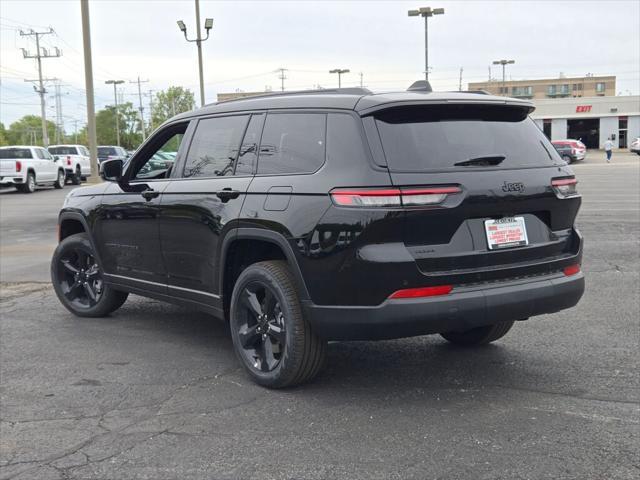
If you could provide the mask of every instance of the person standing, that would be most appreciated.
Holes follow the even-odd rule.
[[[606,154],[606,158],[607,164],[611,162],[613,143],[610,137],[608,137],[604,144],[604,149]]]

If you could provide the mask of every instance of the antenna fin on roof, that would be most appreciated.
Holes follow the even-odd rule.
[[[427,80],[420,80],[415,82],[406,90],[408,91],[425,92],[433,92],[432,88],[430,84]]]

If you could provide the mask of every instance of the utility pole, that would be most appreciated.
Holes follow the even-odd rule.
[[[425,7],[415,10],[409,10],[407,15],[412,17],[417,16],[421,16],[424,18],[425,32],[424,30],[425,40],[425,79],[428,83],[429,77],[429,72],[428,49],[428,18],[436,15],[445,14],[444,8],[438,8]]]
[[[60,81],[58,80],[54,85],[56,92],[56,143],[61,143],[60,138],[62,135],[62,95],[60,92]]]
[[[76,119],[73,120],[74,128],[74,143],[77,144],[78,142],[78,138],[77,140],[78,134],[78,128],[77,130],[78,120]]]
[[[97,139],[95,117],[95,106],[92,61],[90,25],[89,5],[88,0],[81,0],[81,9],[83,42],[84,63],[85,73],[85,82],[87,113],[87,134],[90,153],[91,173],[90,182],[95,183],[99,182],[99,170],[97,154]]]
[[[38,67],[38,77],[39,89],[34,86],[34,90],[40,95],[41,105],[41,115],[43,135],[43,146],[46,148],[49,144],[47,129],[46,116],[45,97],[46,91],[44,87],[42,73],[42,64],[41,60],[44,58],[56,58],[61,56],[62,54],[61,50],[54,46],[55,54],[50,54],[47,49],[40,47],[40,38],[41,36],[54,33],[53,29],[49,27],[49,31],[37,32],[31,29],[27,32],[20,30],[20,36],[35,36],[36,42],[36,54],[32,55],[26,49],[22,49],[24,59],[36,59]]]
[[[329,71],[329,73],[334,74],[338,74],[338,88],[341,88],[341,75],[347,73],[351,72],[350,71],[349,69],[341,69],[337,68],[339,69],[333,69]]]
[[[155,90],[150,89],[147,93],[149,96],[149,107],[150,127],[150,131],[153,131],[154,127],[153,122],[153,95]]]
[[[462,79],[463,69],[461,66],[459,73],[459,91],[462,91]]]
[[[514,64],[515,62],[516,61],[512,60],[500,59],[502,60],[498,60],[491,62],[495,65],[502,65],[502,94],[507,97],[507,93],[505,83],[506,79],[505,72],[505,68],[507,64]]]
[[[114,89],[115,113],[116,135],[117,146],[120,146],[120,138],[119,115],[118,104],[117,89],[117,85],[124,83],[124,80],[107,80],[104,84],[112,84]]]
[[[177,22],[179,29],[183,32],[185,39],[189,42],[196,42],[198,51],[199,72],[200,88],[201,106],[205,105],[204,85],[203,74],[202,45],[201,45],[204,41],[208,40],[213,23],[213,18],[206,18],[205,21],[206,38],[201,38],[200,16],[199,0],[195,0],[197,34],[195,39],[189,39],[187,36],[187,29],[185,24],[182,20],[178,20]]]
[[[359,73],[360,79],[360,87],[362,88],[364,87],[363,82],[363,72],[361,72]]]
[[[148,83],[150,80],[140,80],[140,78],[138,75],[137,81],[130,81],[130,83],[137,83],[138,85],[139,108],[140,116],[140,120],[142,136],[143,142],[146,138],[146,132],[144,120],[144,113],[143,115],[144,108],[142,102],[141,83]]]
[[[285,90],[284,85],[284,80],[287,79],[285,72],[289,70],[285,68],[280,68],[276,69],[275,72],[280,72],[280,73],[277,78],[281,80],[281,91],[283,91]]]

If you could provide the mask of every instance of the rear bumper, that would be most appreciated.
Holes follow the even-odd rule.
[[[444,296],[414,299],[387,300],[378,306],[320,306],[309,303],[305,305],[307,316],[317,334],[329,340],[369,340],[398,338],[452,331],[462,331],[481,326],[506,321],[526,319],[533,316],[552,313],[575,306],[583,295],[585,282],[583,272],[567,277],[562,272],[544,277],[499,283],[489,286],[457,287],[451,294]]]
[[[24,183],[24,179],[23,177],[13,176],[4,176],[0,177],[0,184],[4,185],[17,184],[22,184]]]

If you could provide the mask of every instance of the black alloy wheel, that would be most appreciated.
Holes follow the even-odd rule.
[[[92,254],[86,251],[81,246],[67,251],[58,260],[59,265],[57,270],[58,274],[58,281],[61,289],[68,302],[76,308],[81,309],[87,309],[96,305],[99,301],[103,292],[103,282],[98,265]]]
[[[55,292],[62,304],[70,311],[76,315],[84,317],[100,317],[105,316],[119,308],[127,299],[128,293],[115,290],[104,282],[100,266],[94,253],[92,245],[86,233],[78,233],[70,236],[61,241],[54,253],[51,264],[51,276]]]
[[[281,306],[272,290],[266,285],[256,281],[247,285],[240,294],[241,308],[238,313],[240,317],[238,334],[242,349],[242,354],[253,367],[263,372],[273,371],[278,365],[282,357],[286,344],[286,335],[284,317]]]
[[[326,341],[315,335],[305,317],[303,311],[293,275],[286,262],[281,260],[259,262],[251,265],[242,271],[234,285],[230,308],[230,328],[235,352],[244,368],[256,383],[269,388],[283,388],[303,383],[315,377],[322,367],[326,356]]]

